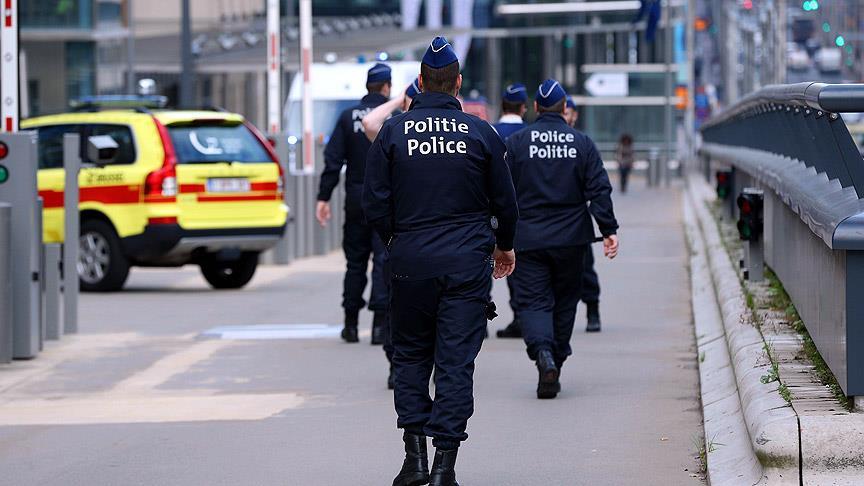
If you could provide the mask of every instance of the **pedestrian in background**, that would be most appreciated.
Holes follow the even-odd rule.
[[[619,166],[620,182],[620,187],[622,194],[627,192],[629,177],[631,171],[633,167],[635,157],[633,145],[633,137],[627,133],[623,133],[620,137],[616,150],[616,154]]]
[[[595,269],[595,260],[593,254],[593,248],[589,245],[585,253],[585,258],[583,270],[583,277],[581,295],[581,300],[586,306],[586,326],[585,331],[589,333],[601,332],[601,320],[599,310],[600,284],[598,275]],[[576,105],[572,97],[568,95],[566,99],[564,118],[566,122],[571,128],[575,128],[579,113]]]
[[[420,485],[457,486],[455,465],[459,444],[466,439],[467,421],[473,413],[473,364],[484,340],[492,277],[501,278],[511,274],[516,262],[512,247],[518,213],[512,181],[504,157],[504,145],[489,123],[462,112],[457,96],[462,81],[457,56],[445,38],[435,37],[421,60],[420,93],[415,97],[409,111],[386,120],[370,149],[363,195],[363,208],[368,221],[388,244],[392,271],[391,330],[395,376],[394,400],[406,452],[402,468],[393,482],[394,486]],[[426,436],[431,436],[436,450],[431,472],[427,469]],[[434,370],[435,400],[430,397],[429,384]],[[497,230],[492,228],[491,217],[498,218]]]
[[[560,371],[571,350],[570,344],[577,305],[581,295],[585,254],[595,237],[590,216],[594,217],[603,236],[604,254],[613,259],[618,253],[617,222],[614,215],[609,179],[595,145],[589,137],[569,126],[564,117],[566,93],[557,81],[548,79],[538,87],[534,107],[539,115],[535,122],[511,136],[506,143],[508,164],[511,170],[520,209],[515,244],[520,261],[512,277],[516,303],[520,316],[528,354],[538,369],[537,397],[541,399],[555,398],[560,391]]]
[[[343,248],[346,259],[346,270],[343,287],[344,326],[341,335],[346,342],[354,343],[359,341],[358,328],[359,311],[366,306],[363,293],[368,282],[367,272],[370,255],[373,255],[372,284],[369,307],[374,313],[371,343],[377,345],[384,344],[388,318],[389,296],[388,282],[384,274],[386,251],[384,244],[363,217],[361,206],[361,197],[366,165],[366,159],[370,144],[363,130],[361,119],[374,108],[388,101],[391,87],[391,70],[389,66],[379,63],[368,69],[366,83],[367,94],[358,104],[343,111],[340,116],[324,151],[325,167],[320,180],[316,217],[320,225],[325,227],[331,216],[330,197],[338,184],[343,165],[347,164],[345,180],[346,197],[345,202],[345,220],[343,228]]]
[[[493,127],[505,143],[509,136],[525,127],[523,119],[527,111],[527,90],[524,84],[514,83],[506,87],[502,96],[502,115],[497,123]],[[508,277],[507,282],[510,295],[509,303],[513,314],[513,321],[503,329],[499,329],[495,334],[500,338],[521,338],[522,334],[518,312],[513,297],[512,280]]]

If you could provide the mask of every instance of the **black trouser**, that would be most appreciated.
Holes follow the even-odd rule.
[[[373,311],[386,311],[388,307],[389,295],[387,282],[385,276],[384,265],[386,258],[386,247],[377,234],[370,225],[366,224],[360,208],[359,201],[355,202],[352,197],[351,205],[346,201],[346,217],[343,228],[343,248],[346,258],[346,270],[343,289],[343,307],[347,313],[356,313],[367,305],[362,296],[368,281],[367,272],[370,255],[373,256],[372,281],[372,286],[368,308]]]
[[[570,341],[573,330],[577,305],[580,300],[586,245],[571,247],[524,251],[518,253],[516,269],[512,275],[517,305],[519,309],[523,335],[529,356],[532,360],[536,360],[538,353],[543,349],[551,351],[559,367],[571,353]]]
[[[598,276],[594,268],[595,261],[592,248],[588,246],[585,253],[584,262],[583,278],[581,296],[581,300],[586,303],[595,303],[599,301],[600,292],[600,288]]]
[[[467,422],[473,413],[473,383],[474,361],[479,352],[484,339],[486,322],[485,310],[491,284],[491,265],[483,265],[471,270],[435,278],[415,281],[394,279],[392,285],[391,325],[395,379],[395,406],[398,416],[398,427],[410,430],[421,430],[426,435],[431,436],[436,447],[451,448],[467,438],[466,430]],[[435,368],[435,399],[429,397],[429,381]]]
[[[620,181],[621,193],[625,193],[627,192],[629,177],[631,171],[631,167],[619,167]]]

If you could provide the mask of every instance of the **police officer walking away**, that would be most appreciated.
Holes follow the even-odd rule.
[[[581,300],[586,306],[586,312],[587,322],[585,331],[591,333],[601,331],[601,323],[599,309],[599,305],[600,287],[599,280],[595,267],[595,262],[593,250],[590,246],[586,249],[581,296]],[[564,118],[568,125],[574,128],[578,119],[578,111],[575,103],[571,97],[567,95],[565,107]]]
[[[512,247],[517,215],[514,187],[504,159],[504,145],[488,123],[463,112],[456,96],[461,86],[458,58],[449,43],[443,37],[435,37],[421,61],[420,93],[415,97],[409,111],[386,120],[369,153],[362,205],[368,220],[388,243],[392,272],[391,327],[395,376],[395,406],[407,453],[401,470],[393,482],[394,486],[416,485],[457,486],[454,468],[459,444],[467,438],[466,424],[473,411],[473,364],[484,340],[491,276],[502,278],[512,273],[516,261]],[[426,450],[426,436],[431,436],[436,450],[430,475]],[[429,397],[429,381],[435,369],[435,399]],[[494,216],[499,222],[494,231],[489,220]]]
[[[526,86],[520,83],[514,83],[506,87],[502,96],[502,115],[497,123],[492,125],[504,142],[512,134],[524,127],[523,117],[527,111],[526,104],[528,99]],[[508,278],[507,282],[510,293],[510,304],[514,320],[503,329],[499,329],[496,334],[498,338],[522,338],[522,333],[518,313],[513,299],[512,280]]]
[[[521,215],[518,223],[515,246],[519,255],[519,265],[511,277],[529,357],[536,362],[539,373],[537,397],[543,399],[555,397],[560,390],[559,376],[562,365],[571,352],[569,341],[572,335],[577,304],[580,298],[585,253],[595,236],[589,214],[594,217],[604,238],[604,254],[613,259],[618,252],[617,223],[613,210],[609,179],[594,143],[585,135],[570,127],[563,117],[567,94],[556,80],[548,79],[539,86],[535,100],[535,109],[539,115],[535,122],[507,139],[507,162],[511,169]]]
[[[343,305],[345,316],[342,338],[349,343],[358,342],[358,313],[366,304],[363,298],[363,293],[367,283],[367,270],[370,254],[373,255],[372,284],[369,307],[374,313],[371,344],[384,344],[388,319],[389,283],[384,274],[386,251],[383,243],[364,219],[361,207],[361,200],[367,153],[371,144],[363,132],[362,118],[374,108],[388,101],[391,85],[391,70],[389,66],[379,63],[368,70],[366,85],[368,93],[358,104],[343,111],[338,120],[325,149],[325,168],[321,176],[316,213],[316,218],[323,227],[331,217],[330,199],[333,191],[338,184],[343,164],[347,162],[346,179],[345,220],[343,228],[343,248],[347,262],[343,286]]]

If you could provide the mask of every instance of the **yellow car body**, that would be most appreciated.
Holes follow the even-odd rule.
[[[123,109],[77,112],[32,118],[21,123],[22,130],[36,130],[39,138],[38,190],[43,200],[43,236],[46,243],[64,241],[64,211],[63,133],[79,133],[83,142],[91,135],[109,135],[118,143],[118,151],[112,163],[98,165],[85,163],[79,174],[82,258],[78,265],[83,288],[90,290],[117,290],[125,280],[125,275],[114,275],[114,282],[103,286],[85,276],[89,258],[105,259],[100,248],[87,257],[87,245],[120,246],[110,257],[118,259],[113,268],[135,266],[177,266],[192,262],[212,267],[234,261],[238,255],[245,255],[247,263],[262,251],[274,245],[283,234],[287,216],[283,193],[283,174],[270,144],[240,115],[216,111]],[[106,241],[95,243],[87,238],[86,227],[96,228],[95,235]],[[207,278],[214,287],[239,287],[235,285],[220,285]]]

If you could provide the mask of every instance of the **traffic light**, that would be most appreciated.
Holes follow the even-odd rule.
[[[763,233],[763,195],[762,191],[748,188],[737,197],[737,205],[739,209],[739,218],[737,225],[740,239],[744,241],[758,241]]]
[[[732,170],[718,170],[715,175],[716,179],[716,191],[718,199],[727,200],[731,193],[732,177]]]

